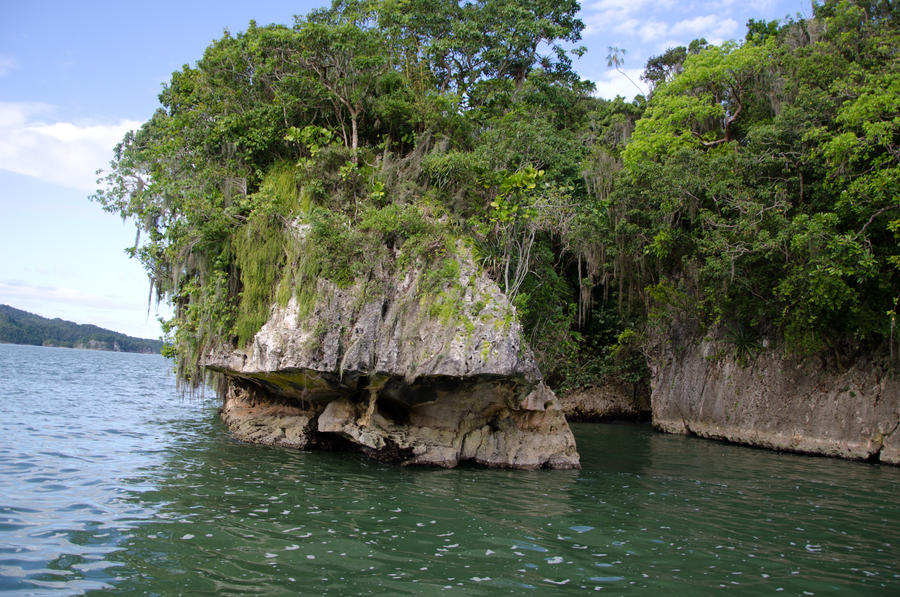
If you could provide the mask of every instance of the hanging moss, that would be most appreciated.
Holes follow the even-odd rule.
[[[279,163],[272,168],[265,178],[259,191],[249,199],[255,208],[245,225],[235,232],[233,239],[234,260],[240,272],[241,291],[234,328],[239,344],[244,345],[252,338],[268,318],[270,308],[276,297],[279,282],[284,276],[287,253],[286,248],[291,244],[291,235],[287,232],[294,214],[301,210],[301,201],[294,168],[289,163]]]
[[[284,266],[283,231],[277,226],[273,226],[269,218],[254,218],[238,233],[235,239],[236,254],[235,259],[240,270],[243,289],[240,296],[235,329],[239,344],[244,345],[259,329],[266,321],[276,285]]]

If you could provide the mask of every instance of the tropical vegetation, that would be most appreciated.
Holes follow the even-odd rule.
[[[547,378],[557,388],[589,385],[611,379],[642,383],[648,378],[644,355],[658,333],[714,334],[745,360],[765,345],[794,354],[830,354],[839,363],[866,354],[894,354],[900,278],[900,29],[896,4],[885,0],[815,2],[812,19],[749,22],[745,40],[713,45],[699,39],[649,60],[643,77],[651,92],[632,101],[599,99],[571,67],[583,27],[575,0],[335,0],[332,6],[297,18],[293,26],[255,24],[213,42],[199,61],[174,73],[151,120],[124,138],[94,200],[137,224],[143,238],[130,251],[145,265],[158,297],[174,304],[174,316],[166,325],[182,376],[197,383],[200,355],[212,345],[244,346],[267,319],[271,305],[294,297],[307,306],[321,277],[343,286],[372,277],[373,267],[417,267],[452,278],[454,252],[461,240],[511,299]]]

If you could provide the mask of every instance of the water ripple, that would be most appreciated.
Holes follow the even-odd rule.
[[[574,426],[584,467],[582,471],[509,471],[466,468],[444,470],[391,467],[352,455],[302,452],[230,442],[210,400],[179,398],[165,361],[158,357],[0,345],[0,370],[17,372],[0,394],[0,590],[39,595],[80,594],[96,590],[140,594],[316,594],[429,595],[454,591],[465,595],[574,594],[589,591],[690,594],[725,590],[742,593],[890,594],[900,592],[894,554],[900,541],[900,510],[895,495],[900,469],[764,452],[687,438],[659,435],[642,426]]]

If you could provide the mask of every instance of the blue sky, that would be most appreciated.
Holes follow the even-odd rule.
[[[108,165],[112,148],[125,133],[150,117],[157,106],[158,93],[173,71],[200,58],[204,49],[226,29],[235,32],[245,29],[249,21],[290,24],[294,14],[304,14],[325,2],[260,0],[240,1],[74,2],[9,0],[0,3],[0,302],[45,316],[93,324],[141,337],[157,337],[160,333],[155,306],[148,311],[148,282],[140,265],[126,256],[123,250],[134,242],[134,228],[86,199],[95,188],[95,171]],[[583,42],[589,52],[575,64],[582,77],[596,82],[600,97],[632,96],[638,91],[624,76],[606,66],[609,45],[626,49],[624,70],[636,83],[648,58],[700,36],[712,42],[743,38],[747,18],[770,19],[811,14],[809,0],[709,1],[589,0],[582,2],[581,18],[586,25]]]

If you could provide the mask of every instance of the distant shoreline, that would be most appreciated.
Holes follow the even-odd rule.
[[[79,324],[58,318],[50,319],[5,305],[0,305],[0,343],[39,346],[148,354],[161,354],[163,341],[134,337],[90,324]]]
[[[154,356],[162,356],[161,353],[152,352],[130,351],[121,351],[91,348],[89,348],[82,346],[69,346],[47,345],[16,343],[0,340],[0,345],[5,346],[19,346],[35,348],[47,348],[71,350],[80,350],[92,352],[115,352],[123,354],[147,355]]]

